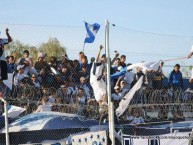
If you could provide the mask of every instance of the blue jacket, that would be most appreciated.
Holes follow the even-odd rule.
[[[169,81],[168,79],[169,83],[169,86],[178,87],[184,88],[183,87],[183,80],[182,73],[180,71],[176,72],[174,70],[170,73],[169,77]]]

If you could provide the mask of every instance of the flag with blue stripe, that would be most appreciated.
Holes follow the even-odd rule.
[[[85,26],[87,33],[84,43],[93,43],[95,39],[95,37],[97,33],[100,28],[100,25],[96,23],[92,24],[93,25],[86,23],[88,22],[85,22]]]

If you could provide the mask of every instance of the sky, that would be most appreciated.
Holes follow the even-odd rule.
[[[105,44],[105,29],[104,20],[107,19],[110,23],[110,43],[109,41],[111,57],[113,57],[115,49],[121,54],[127,54],[127,62],[135,63],[143,60],[148,61],[161,60],[183,56],[187,55],[193,44],[193,7],[193,0],[155,0],[121,0],[117,1],[113,0],[37,0],[21,0],[17,1],[7,0],[5,1],[1,1],[0,22],[0,26],[1,36],[4,36],[3,30],[8,26],[14,39],[17,39],[30,45],[37,46],[46,41],[51,37],[58,38],[62,45],[63,45],[67,48],[67,52],[71,58],[77,58],[77,53],[83,49],[83,43],[85,35],[84,21],[92,24],[96,22],[102,25],[93,44],[86,44],[85,49],[85,53],[90,57],[95,55],[100,44]],[[182,60],[178,61],[189,65],[193,60]],[[115,23],[115,27],[111,25]],[[175,62],[171,62],[173,65]]]

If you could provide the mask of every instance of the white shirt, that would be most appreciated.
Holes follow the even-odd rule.
[[[46,104],[44,105],[39,105],[37,110],[35,111],[38,112],[42,112],[51,111],[51,106]]]
[[[132,122],[130,123],[133,124],[139,124],[144,123],[144,121],[142,117],[138,117],[140,118],[134,118]]]
[[[97,66],[96,65],[96,70],[95,74],[98,78],[99,77],[102,75],[104,66],[106,65],[102,64]],[[95,64],[100,63],[102,62],[95,62]],[[94,68],[94,65],[93,66]],[[93,70],[92,69],[92,71],[93,71]]]

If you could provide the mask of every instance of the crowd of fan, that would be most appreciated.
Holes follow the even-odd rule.
[[[14,56],[7,56],[7,72],[13,74],[13,89],[9,90],[1,81],[1,87],[6,91],[5,96],[13,98],[24,102],[25,106],[29,106],[29,102],[39,101],[41,105],[33,107],[29,109],[37,112],[53,110],[58,111],[74,113],[85,113],[85,108],[80,106],[88,106],[97,107],[98,105],[94,98],[92,87],[90,86],[89,79],[92,65],[95,60],[93,56],[89,62],[86,55],[82,52],[79,53],[79,59],[72,60],[68,58],[66,54],[63,54],[61,59],[59,60],[55,57],[47,58],[43,53],[39,52],[38,55],[37,61],[30,57],[29,51],[25,50],[22,57],[17,60],[15,60]],[[143,84],[143,88],[150,89],[158,90],[163,89],[162,83],[162,79],[165,77],[162,71],[163,63],[162,61],[157,71],[148,71],[144,73],[141,68],[137,68],[135,73],[131,70],[126,71],[123,75],[117,78],[111,79],[112,95],[112,99],[115,103],[117,108],[117,105],[120,101],[129,91],[132,87],[138,80],[142,76],[144,76]],[[168,79],[168,87],[174,90],[178,90],[183,89],[183,81],[182,74],[180,71],[180,65],[176,64]],[[116,52],[114,57],[111,62],[111,74],[114,74],[127,66],[132,64],[125,64],[126,58],[125,54],[119,57],[119,52]],[[104,68],[102,79],[106,80],[106,71]],[[87,114],[92,107],[87,108]],[[64,107],[57,107],[61,105]]]

